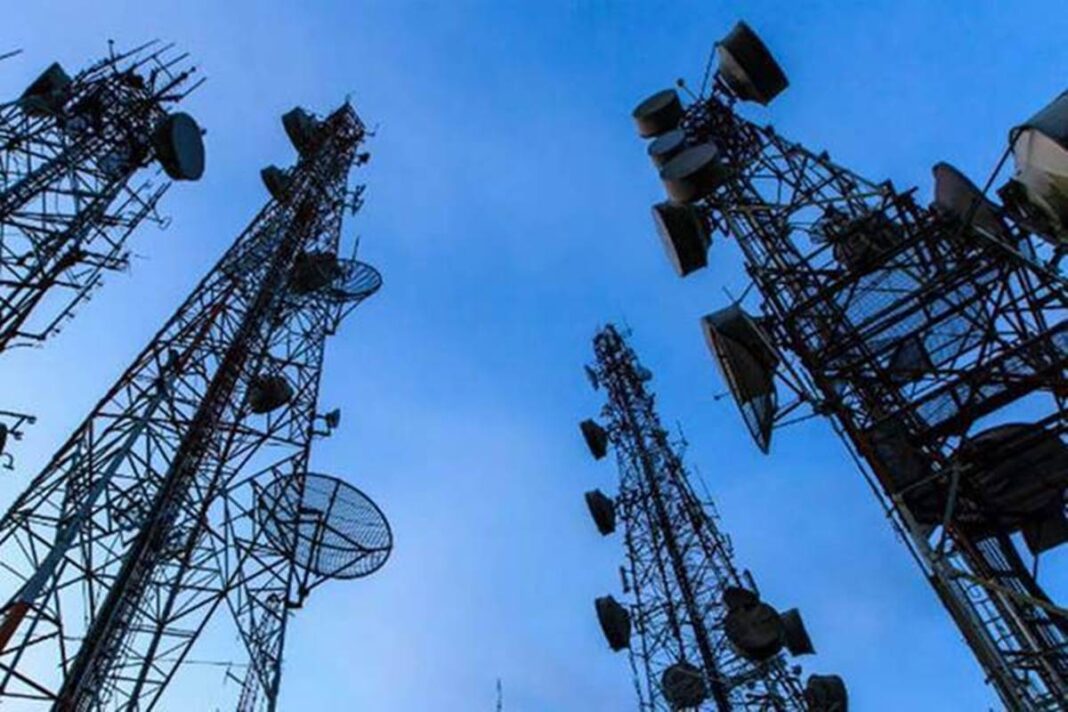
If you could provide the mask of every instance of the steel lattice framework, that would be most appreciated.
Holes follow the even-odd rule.
[[[168,130],[169,111],[201,83],[193,80],[196,68],[188,65],[188,55],[175,52],[172,45],[149,43],[126,53],[111,54],[68,79],[58,64],[52,66],[17,100],[0,107],[0,350],[14,346],[35,344],[56,333],[78,305],[100,286],[105,272],[128,269],[130,256],[125,241],[144,220],[165,224],[155,208],[170,184],[167,176],[134,181],[140,169],[157,160],[174,170],[171,136],[160,134]],[[175,178],[196,180],[200,172],[183,173],[178,169]]]
[[[1040,582],[1037,550],[1044,550],[1028,499],[1046,488],[1056,492],[1042,517],[1063,518],[1065,408],[1068,355],[1068,284],[1056,266],[1059,251],[1021,215],[982,198],[979,190],[958,180],[965,205],[918,206],[913,193],[869,180],[739,114],[739,98],[748,98],[736,67],[721,61],[720,71],[682,113],[680,125],[686,146],[712,146],[718,174],[691,198],[707,233],[734,237],[760,300],[760,314],[747,322],[753,339],[764,342],[748,350],[772,352],[777,388],[749,394],[728,334],[716,333],[717,316],[705,321],[711,342],[760,447],[768,448],[772,426],[809,411],[830,417],[1007,707],[1014,710],[1068,710],[1068,611],[1052,601]],[[746,68],[757,85],[767,65],[760,45],[760,59]],[[1019,413],[1023,407],[1034,422],[996,431]],[[733,56],[743,64],[757,54],[752,39]],[[993,448],[992,432],[1004,437]]]
[[[655,398],[646,385],[650,375],[615,326],[607,325],[594,338],[595,363],[590,367],[594,382],[605,389],[608,401],[602,412],[605,432],[615,453],[620,485],[615,501],[624,532],[626,564],[623,570],[624,591],[631,595],[630,614],[638,640],[630,642],[630,657],[640,710],[649,712],[677,710],[664,690],[666,670],[682,662],[695,666],[703,676],[706,694],[717,710],[805,710],[806,706],[797,668],[790,669],[783,654],[776,654],[761,662],[750,661],[736,651],[724,630],[728,611],[724,595],[731,588],[757,591],[751,576],[735,567],[730,539],[721,529],[713,502],[696,494],[676,446],[670,442],[655,410]]]
[[[175,171],[169,111],[201,83],[192,81],[196,68],[187,65],[188,56],[174,51],[172,45],[149,43],[124,54],[113,53],[69,79],[57,63],[48,69],[17,100],[0,106],[0,352],[11,347],[35,345],[59,332],[79,304],[90,299],[107,271],[123,271],[130,265],[126,241],[138,225],[147,220],[163,225],[167,222],[156,213],[157,204],[171,183],[156,177],[134,182],[138,170],[157,159]],[[0,412],[4,436],[21,437],[21,426],[34,418],[21,413]],[[199,172],[185,173],[175,172],[182,179],[199,179]],[[192,152],[202,151],[198,136],[192,138]]]
[[[215,610],[228,609],[245,644],[249,672],[240,703],[243,709],[275,708],[287,616],[322,579],[367,574],[388,555],[388,528],[374,541],[341,547],[349,533],[332,528],[338,521],[362,524],[366,506],[339,520],[315,516],[353,501],[347,484],[307,473],[311,442],[337,424],[317,411],[325,341],[354,307],[380,287],[379,273],[364,263],[338,257],[343,212],[360,207],[363,188],[347,189],[347,175],[367,134],[363,123],[348,103],[320,121],[300,111],[297,124],[285,123],[302,159],[287,174],[286,190],[263,209],[0,521],[0,556],[10,597],[0,629],[0,700],[20,700],[20,709],[93,710],[154,709]]]

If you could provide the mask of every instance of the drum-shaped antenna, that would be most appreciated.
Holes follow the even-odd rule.
[[[848,696],[846,687],[842,678],[836,675],[813,675],[808,678],[804,694],[809,712],[848,712]]]
[[[658,167],[662,167],[686,147],[686,135],[682,129],[674,129],[659,136],[649,143],[647,151],[654,165]]]
[[[785,644],[790,653],[795,656],[811,654],[816,653],[810,637],[805,627],[799,610],[794,608],[780,614],[780,619],[782,624]]]
[[[639,135],[644,138],[651,138],[675,129],[679,124],[684,114],[684,110],[678,94],[674,89],[666,89],[652,95],[644,100],[633,110],[632,115],[635,121]]]
[[[314,116],[300,107],[296,107],[282,116],[283,127],[292,144],[301,156],[305,156],[313,150],[320,123]]]
[[[584,365],[584,371],[591,386],[594,390],[598,390],[600,385],[598,376],[595,370],[588,365]]]
[[[611,649],[617,652],[629,647],[631,631],[631,620],[629,611],[610,595],[595,599],[595,607],[598,620],[603,633]]]
[[[205,167],[205,151],[202,132],[196,121],[188,113],[180,112],[170,114],[158,124],[153,132],[152,139],[156,157],[169,177],[175,180],[192,181],[198,180],[202,177]]]
[[[779,361],[756,322],[738,306],[734,304],[724,309],[705,316],[701,322],[708,345],[754,439],[761,451],[766,453],[769,449],[772,428],[777,406],[777,397],[774,381],[774,373]]]
[[[1060,96],[1022,125],[1015,127],[1010,133],[1010,142],[1014,155],[1016,171],[1012,180],[1022,187],[1027,201],[1042,213],[1055,232],[1059,240],[1068,240],[1068,91]]]
[[[590,452],[595,459],[599,460],[606,456],[607,450],[608,436],[606,431],[597,423],[593,419],[588,419],[580,422],[580,429],[584,439]]]
[[[616,527],[616,513],[614,501],[598,489],[585,492],[584,497],[592,518],[599,532],[605,536],[612,534]]]
[[[696,201],[715,191],[722,183],[726,176],[727,172],[720,158],[720,152],[713,143],[706,143],[684,149],[662,167],[659,174],[669,198],[677,203],[688,203]]]
[[[756,605],[759,601],[759,596],[754,592],[745,588],[735,586],[725,587],[722,595],[723,601],[728,609],[742,608]]]
[[[652,206],[652,214],[657,231],[669,259],[677,274],[682,277],[707,266],[707,254],[711,241],[706,223],[700,211],[692,205],[663,202]]]
[[[280,476],[263,489],[257,503],[257,518],[266,541],[276,553],[290,558],[296,566],[321,578],[351,579],[366,576],[379,569],[386,561],[392,549],[392,535],[388,522],[377,506],[359,490],[337,478],[318,474]]]
[[[285,199],[288,193],[291,180],[284,170],[274,165],[269,165],[261,170],[260,174],[262,182],[270,195],[276,200],[281,201]]]
[[[0,423],[0,454],[3,454],[5,451],[10,432],[9,427],[4,423]]]
[[[738,22],[728,35],[716,47],[719,73],[738,98],[766,105],[788,86],[788,81],[782,69],[758,35],[744,22]]]
[[[784,646],[784,631],[782,619],[771,605],[759,602],[748,606],[740,606],[730,609],[724,619],[724,631],[728,639],[741,655],[753,661],[763,661],[777,654]]]
[[[708,697],[708,688],[701,669],[685,661],[681,661],[666,668],[661,677],[661,687],[664,697],[674,710],[698,708]]]
[[[1064,519],[1063,502],[1068,483],[1068,448],[1058,435],[1034,424],[1010,423],[992,427],[964,441],[951,460],[951,466],[961,467],[963,482],[958,492],[954,520],[957,525],[983,535],[1021,531],[1033,553],[1040,553],[1068,541],[1068,523]],[[913,515],[920,524],[935,525],[942,521],[949,493],[948,477],[941,481],[909,489],[906,501]]]
[[[1008,230],[1000,215],[1000,209],[982,194],[978,187],[960,171],[948,163],[940,162],[935,165],[932,170],[934,177],[934,199],[932,207],[941,214],[962,221],[969,219],[972,227],[992,237],[1004,240],[1010,236]]]
[[[250,380],[247,393],[247,400],[250,412],[257,414],[265,414],[283,406],[291,400],[294,394],[292,387],[286,378],[281,375],[264,374],[255,377]]]
[[[26,113],[32,115],[41,115],[58,112],[62,107],[67,96],[67,92],[72,80],[59,63],[53,63],[32,82],[21,95],[19,103]]]

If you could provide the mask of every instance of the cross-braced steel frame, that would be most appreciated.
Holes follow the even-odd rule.
[[[1004,230],[989,231],[917,204],[911,191],[897,191],[889,182],[875,183],[835,164],[826,153],[816,153],[738,115],[731,89],[717,76],[703,96],[695,97],[681,123],[691,143],[712,142],[721,153],[728,177],[698,205],[712,232],[734,237],[744,256],[746,268],[761,298],[762,328],[784,361],[778,390],[793,394],[778,404],[777,421],[797,416],[801,407],[831,417],[940,598],[1008,707],[1017,710],[1068,709],[1068,611],[1052,601],[1040,584],[1037,563],[1010,533],[996,531],[974,482],[981,480],[955,457],[968,436],[1004,420],[1002,409],[1025,400],[1037,432],[1065,435],[1065,369],[1068,364],[1068,284],[1056,268],[1051,247],[1004,214]],[[922,343],[926,357],[913,373],[902,373],[901,344]],[[932,490],[950,493],[937,521],[915,510]],[[852,225],[850,241],[835,239],[834,225]]]
[[[101,285],[105,272],[128,269],[130,255],[125,243],[137,226],[145,220],[166,224],[156,211],[157,203],[171,184],[165,175],[134,182],[137,172],[156,157],[152,137],[170,110],[201,83],[193,80],[196,68],[188,65],[188,55],[174,51],[173,46],[153,42],[124,53],[112,53],[75,75],[68,86],[56,89],[46,97],[28,96],[0,107],[0,350],[21,345],[33,345],[58,332],[77,307]]]
[[[366,264],[343,258],[323,282],[309,286],[298,274],[308,255],[338,254],[343,212],[359,207],[362,187],[349,191],[346,179],[367,131],[348,103],[322,120],[293,171],[285,198],[270,201],[0,521],[0,563],[10,596],[0,624],[0,700],[18,700],[24,709],[87,710],[145,710],[159,708],[161,697],[215,611],[229,609],[245,644],[250,673],[242,704],[258,701],[272,710],[278,695],[286,619],[315,583],[294,563],[293,553],[261,533],[265,504],[259,494],[279,477],[293,478],[301,488],[313,440],[325,432],[317,407],[325,341],[354,307],[380,287],[379,273]],[[282,376],[291,388],[290,398],[265,414],[252,410],[252,384],[266,376]]]
[[[636,355],[615,326],[607,325],[594,338],[595,363],[591,367],[596,381],[607,391],[607,403],[602,412],[619,471],[619,488],[616,502],[623,527],[627,561],[623,570],[624,588],[631,596],[631,617],[639,640],[630,642],[630,657],[640,709],[644,712],[673,712],[660,686],[664,670],[682,661],[702,669],[711,700],[717,710],[805,710],[804,695],[796,670],[789,668],[782,653],[758,664],[737,654],[723,631],[727,610],[723,594],[730,586],[756,591],[752,577],[735,566],[730,538],[721,530],[713,503],[696,495],[680,455],[657,416],[654,396],[646,386],[649,372],[640,365]]]

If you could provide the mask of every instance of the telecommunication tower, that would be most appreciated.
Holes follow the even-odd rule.
[[[1068,285],[1058,267],[1068,236],[1068,94],[1009,132],[1009,146],[988,185],[995,183],[1012,153],[1016,168],[994,201],[948,163],[934,166],[934,202],[919,206],[913,192],[869,180],[739,114],[742,102],[767,104],[787,86],[786,76],[764,44],[744,22],[714,47],[719,68],[697,94],[667,89],[640,103],[633,114],[670,199],[652,208],[658,230],[678,274],[684,276],[706,265],[711,236],[718,233],[736,240],[759,303],[755,311],[735,302],[701,320],[705,338],[760,450],[768,451],[774,427],[807,412],[829,416],[1006,706],[1014,710],[1068,710],[1068,613],[1042,586],[1042,555],[1068,540],[1065,506],[1068,466],[1065,368],[1068,363]]]
[[[112,52],[71,78],[57,62],[49,66],[16,100],[0,105],[0,351],[13,347],[34,345],[57,333],[79,304],[90,299],[108,271],[126,270],[130,264],[126,241],[139,224],[147,220],[163,225],[166,221],[157,214],[157,204],[173,180],[199,180],[205,167],[201,130],[190,116],[172,109],[200,84],[186,54],[176,52],[173,46],[152,42],[125,53]],[[3,440],[10,430],[17,438],[27,415],[0,413]],[[158,162],[166,176],[134,180],[140,170]]]
[[[263,171],[272,198],[0,521],[0,551],[8,597],[0,623],[0,703],[18,700],[19,709],[88,710],[147,710],[161,707],[160,699],[214,613],[222,606],[236,624],[249,671],[239,703],[241,710],[275,709],[285,634],[290,613],[301,606],[311,589],[329,579],[365,576],[383,565],[393,545],[389,526],[376,505],[345,481],[308,471],[312,442],[339,426],[340,411],[321,414],[318,403],[325,343],[352,310],[381,286],[380,274],[367,264],[339,256],[343,213],[359,209],[364,187],[347,188],[349,169],[369,156],[359,152],[368,132],[348,102],[322,119],[296,108],[282,122],[300,157],[294,168]]]
[[[731,710],[812,710],[845,712],[847,702],[844,684],[838,676],[811,676],[805,688],[799,680],[800,668],[788,666],[783,647],[796,656],[815,652],[797,609],[780,613],[762,600],[752,576],[735,565],[730,538],[721,530],[713,503],[697,495],[676,446],[670,440],[655,410],[655,398],[646,385],[652,376],[616,328],[608,324],[594,338],[595,363],[586,370],[593,386],[607,392],[607,403],[602,412],[603,425],[592,419],[581,422],[581,431],[593,457],[602,459],[612,445],[619,470],[619,492],[613,500],[598,489],[586,493],[586,502],[598,531],[607,537],[621,522],[627,561],[620,571],[624,593],[630,597],[630,605],[623,605],[610,595],[596,599],[595,608],[603,633],[613,651],[628,649],[641,712],[702,709]]]

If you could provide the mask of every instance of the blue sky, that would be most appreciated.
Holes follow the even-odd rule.
[[[665,422],[682,421],[691,444],[687,456],[709,482],[743,565],[752,569],[769,601],[802,608],[819,653],[804,667],[845,676],[857,710],[980,710],[994,704],[979,671],[826,423],[814,421],[777,433],[770,457],[749,442],[730,400],[712,400],[723,388],[702,343],[696,320],[744,287],[735,247],[722,239],[712,248],[711,269],[680,282],[663,258],[647,212],[662,193],[628,116],[636,101],[682,76],[698,81],[711,44],[742,17],[759,31],[784,65],[793,85],[770,107],[750,114],[875,179],[886,177],[930,197],[930,165],[946,159],[981,181],[1001,156],[1008,130],[1066,87],[1068,16],[1061,1],[983,1],[567,3],[473,2],[66,2],[39,0],[6,8],[0,51],[21,46],[25,53],[0,64],[1,95],[12,96],[53,59],[73,70],[105,51],[108,37],[128,46],[153,37],[172,39],[195,55],[210,80],[186,105],[207,129],[208,169],[200,184],[175,186],[164,207],[175,220],[166,232],[145,228],[132,243],[141,256],[131,274],[115,276],[63,334],[40,350],[6,353],[0,375],[5,407],[31,409],[41,417],[19,450],[19,468],[0,479],[0,504],[10,502],[265,201],[257,170],[293,159],[277,117],[297,103],[326,112],[349,94],[376,135],[365,210],[346,230],[362,237],[362,256],[383,271],[386,287],[358,310],[328,347],[322,406],[344,409],[341,431],[316,447],[316,469],[343,476],[372,495],[392,520],[397,548],[386,568],[367,580],[323,586],[289,627],[282,710],[493,710],[495,678],[503,678],[508,711],[615,712],[633,708],[626,658],[608,652],[595,622],[592,599],[616,588],[620,539],[600,539],[585,513],[582,491],[614,487],[614,468],[588,459],[575,424],[601,407],[581,373],[595,328],[606,320],[625,321],[654,380]],[[213,668],[176,684],[171,709],[210,709],[234,690]],[[1066,563],[1062,551],[1046,567]]]

